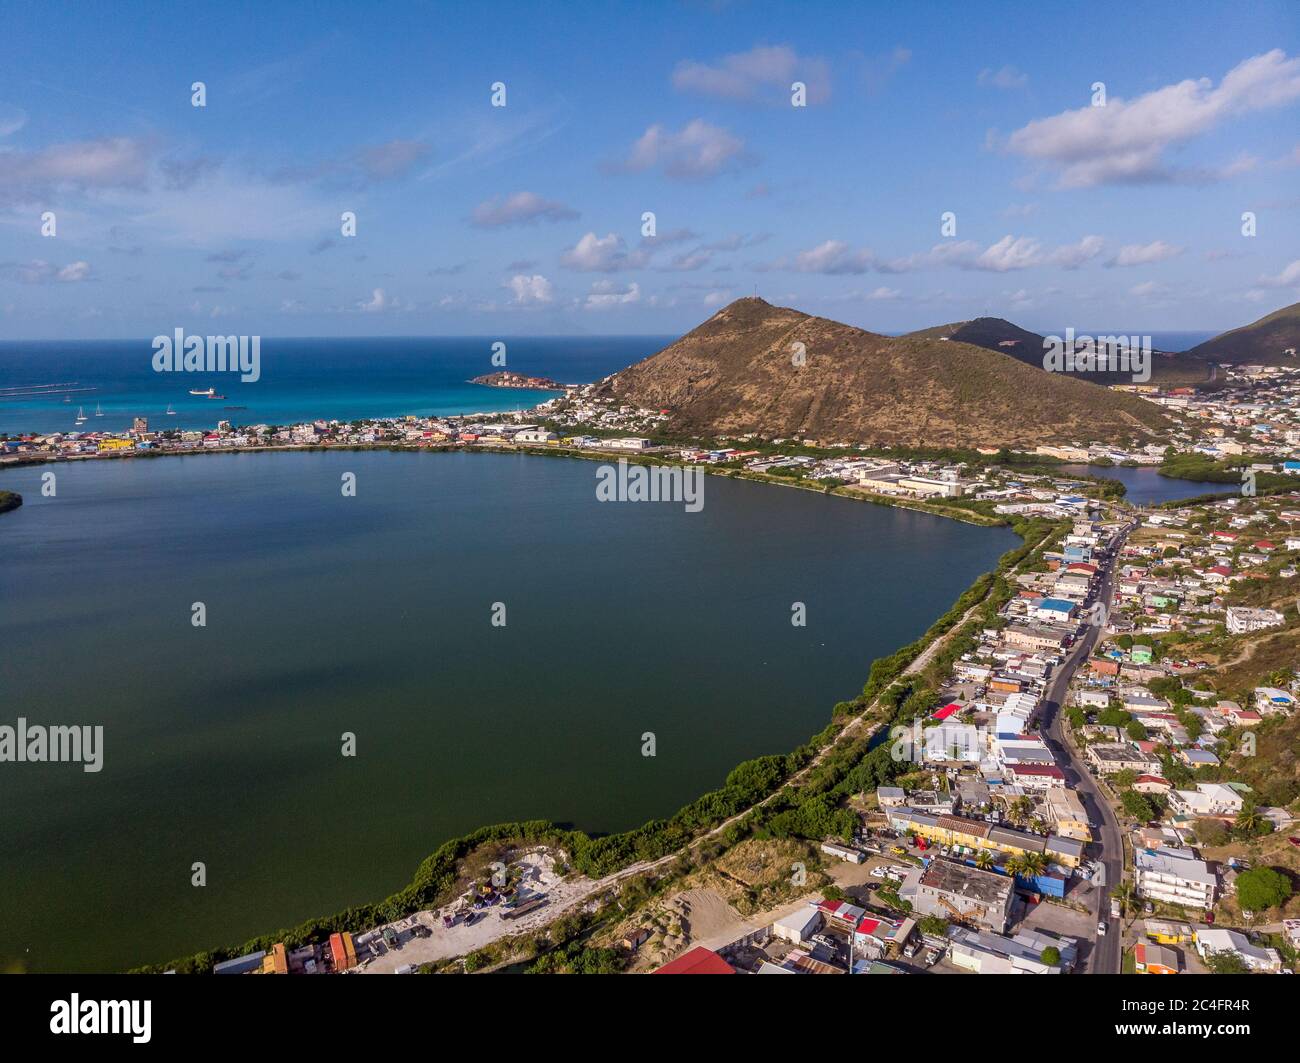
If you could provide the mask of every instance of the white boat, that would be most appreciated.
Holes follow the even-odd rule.
[[[97,401],[97,405],[95,415],[96,417],[100,417],[104,416],[101,406]]]
[[[83,408],[79,406],[76,422],[78,424],[84,423],[88,418],[85,416]]]
[[[171,404],[169,403],[166,411],[165,411],[167,415],[172,415],[172,416],[176,415],[176,411],[173,409]]]
[[[212,397],[216,395],[214,386],[207,389],[189,389],[189,395],[196,396]]]

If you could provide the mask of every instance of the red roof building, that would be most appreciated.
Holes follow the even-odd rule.
[[[702,946],[697,946],[678,958],[656,970],[654,974],[736,974],[735,970],[715,952]]]

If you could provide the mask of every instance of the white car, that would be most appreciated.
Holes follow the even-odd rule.
[[[1108,928],[1106,921],[1100,921],[1097,925],[1098,936],[1105,936]]]

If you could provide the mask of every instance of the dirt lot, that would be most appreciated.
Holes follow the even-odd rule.
[[[548,901],[546,905],[515,920],[502,920],[498,908],[489,908],[470,926],[461,921],[449,928],[442,926],[441,911],[422,911],[390,925],[398,935],[400,943],[398,949],[390,949],[357,969],[357,974],[392,973],[399,967],[433,962],[470,953],[500,938],[534,929],[576,904],[591,887],[591,880],[575,874],[562,877],[556,873],[555,859],[546,851],[535,851],[522,856],[518,861],[525,869],[521,884],[530,893],[545,893]],[[431,930],[431,937],[420,938],[412,932],[417,923]]]

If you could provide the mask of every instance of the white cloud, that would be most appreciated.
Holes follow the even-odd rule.
[[[948,241],[933,246],[929,251],[892,259],[881,259],[868,249],[854,249],[844,241],[832,239],[795,255],[793,259],[781,259],[760,268],[765,269],[789,269],[799,272],[835,275],[872,273],[895,274],[948,267],[971,271],[1004,272],[1046,266],[1074,270],[1097,257],[1104,248],[1104,240],[1099,236],[1089,234],[1076,243],[1047,248],[1036,238],[1009,234],[985,248],[973,241]]]
[[[1076,243],[1046,249],[1037,238],[1009,234],[983,250],[978,244],[968,241],[935,245],[929,253],[889,263],[886,272],[904,272],[912,269],[950,266],[965,270],[1003,272],[1046,266],[1054,266],[1068,270],[1077,269],[1100,254],[1105,243],[1100,236],[1088,235]]]
[[[1069,270],[1077,269],[1100,254],[1104,246],[1104,241],[1100,236],[1089,235],[1082,238],[1078,243],[1059,247],[1047,254],[1045,262]]]
[[[1128,245],[1121,247],[1115,255],[1105,264],[1109,267],[1125,267],[1145,265],[1170,259],[1181,255],[1185,249],[1181,247],[1171,245],[1161,240],[1157,240],[1145,245]]]
[[[1058,168],[1060,186],[1075,188],[1108,184],[1143,183],[1181,179],[1212,179],[1239,172],[1241,161],[1222,171],[1175,172],[1165,163],[1164,154],[1168,148],[1187,143],[1230,118],[1291,103],[1300,97],[1300,59],[1288,58],[1282,50],[1276,49],[1243,61],[1226,74],[1216,88],[1209,78],[1189,79],[1149,92],[1130,101],[1112,95],[1103,106],[1088,106],[1033,121],[1012,133],[1006,145],[1012,152]]]
[[[868,249],[854,250],[846,242],[838,240],[828,240],[813,248],[796,254],[792,268],[799,272],[838,275],[860,274],[868,272],[875,262],[874,254]]]
[[[603,280],[594,283],[584,302],[584,310],[602,310],[624,305],[640,302],[641,294],[639,286],[635,281],[622,290],[611,281]]]
[[[479,204],[473,211],[472,220],[476,226],[490,228],[514,225],[534,224],[542,220],[553,222],[576,219],[580,213],[559,202],[545,199],[534,192],[522,191],[501,199],[492,199]]]
[[[512,277],[505,286],[514,294],[514,302],[518,305],[542,305],[551,303],[553,299],[553,284],[541,274],[526,275],[520,274]]]
[[[613,272],[627,267],[630,263],[623,238],[613,232],[600,239],[594,232],[587,232],[575,246],[561,254],[560,263],[568,268],[585,272]]]
[[[966,263],[963,268],[983,269],[998,272],[1027,268],[1041,264],[1044,256],[1039,241],[1031,237],[1014,237],[1008,234],[985,250],[972,262]]]
[[[1164,295],[1166,290],[1164,286],[1154,281],[1146,281],[1133,286],[1129,290],[1130,294],[1142,299],[1158,298]]]
[[[559,263],[566,268],[582,272],[615,272],[627,269],[639,269],[648,267],[658,252],[671,246],[698,239],[698,234],[688,229],[679,228],[640,240],[634,248],[629,249],[621,236],[611,232],[600,238],[593,232],[587,232],[573,247],[562,252]],[[700,268],[711,260],[711,251],[706,247],[698,247],[693,252],[676,255],[670,264],[659,268],[669,271],[689,271]]]
[[[86,280],[90,273],[90,265],[82,259],[69,264],[59,269],[56,276],[58,281],[65,282],[76,282]]]
[[[726,169],[744,164],[747,160],[744,141],[724,128],[713,125],[701,119],[694,119],[676,133],[659,124],[651,125],[633,145],[628,155],[616,169],[632,172],[641,172],[658,167],[669,177],[692,179],[711,177]]]
[[[25,284],[70,283],[86,281],[91,279],[91,269],[88,263],[82,260],[75,261],[61,267],[44,260],[33,260],[26,262],[14,262],[0,263],[0,275]]]
[[[380,288],[374,288],[370,300],[358,301],[357,306],[362,312],[377,313],[393,308],[394,302],[388,298],[384,290]]]
[[[830,67],[824,59],[801,57],[789,46],[765,46],[759,45],[747,52],[729,54],[712,64],[684,60],[679,62],[672,75],[672,83],[678,90],[742,102],[769,101],[788,101],[793,81],[805,82],[808,103],[823,103],[831,97]]]
[[[1300,258],[1291,262],[1277,274],[1262,276],[1258,283],[1266,287],[1288,287],[1300,285]]]
[[[62,143],[34,151],[16,150],[0,152],[0,201],[27,202],[46,197],[60,189],[83,191],[110,189],[144,189],[147,184],[153,152],[152,145],[145,140],[127,137],[113,137],[94,140]]]

